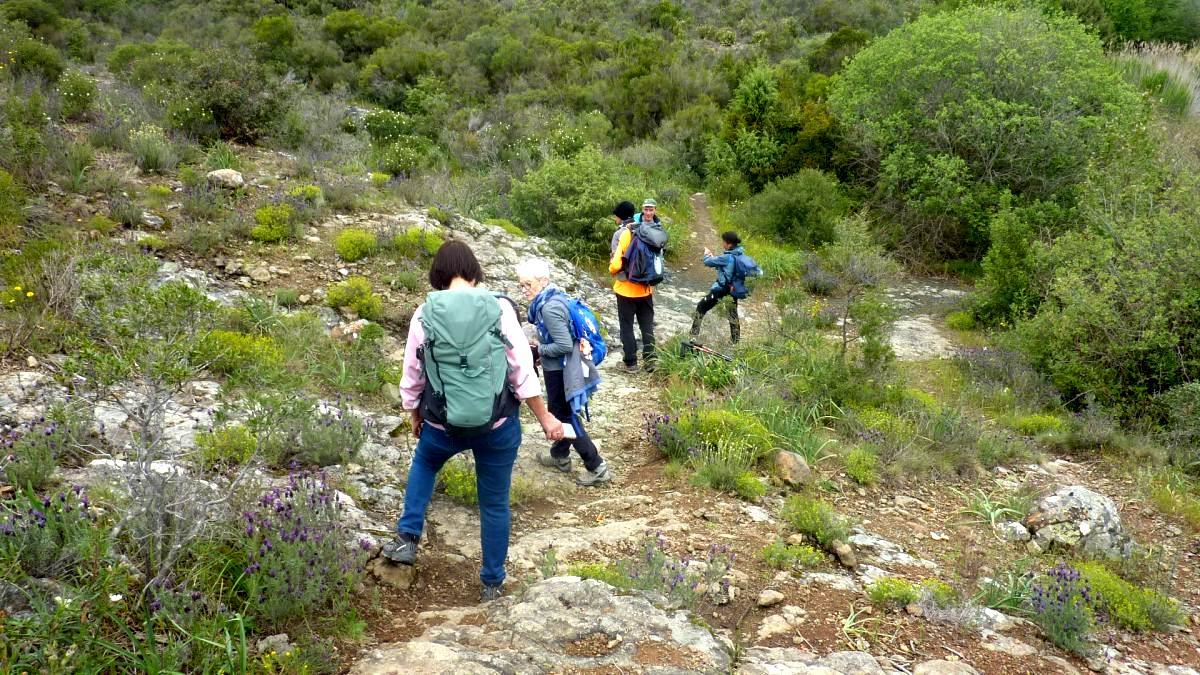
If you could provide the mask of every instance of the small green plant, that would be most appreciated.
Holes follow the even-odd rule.
[[[222,141],[218,141],[211,144],[205,154],[204,163],[205,169],[212,170],[228,169],[239,170],[242,168],[242,162],[235,148],[228,143]]]
[[[349,228],[340,232],[335,239],[334,248],[341,258],[349,262],[354,262],[362,259],[374,253],[379,245],[375,233],[355,228]]]
[[[1008,569],[993,578],[983,581],[973,600],[976,604],[1014,614],[1028,614],[1031,597],[1033,592],[1034,576],[1020,569]]]
[[[444,242],[443,238],[434,232],[421,228],[413,227],[396,236],[393,243],[393,247],[399,255],[411,258],[434,255]]]
[[[170,248],[170,242],[166,239],[157,235],[143,235],[137,241],[137,246],[151,253],[156,253],[164,251]]]
[[[156,205],[162,205],[174,194],[170,186],[165,184],[154,184],[146,187],[146,195],[149,200]]]
[[[95,232],[102,235],[107,235],[114,231],[119,226],[117,222],[110,218],[100,214],[95,214],[84,225],[84,229],[88,231]]]
[[[1176,601],[1156,591],[1137,586],[1125,580],[1097,561],[1077,564],[1078,572],[1095,593],[1098,604],[1112,621],[1122,627],[1139,632],[1168,630],[1172,626],[1183,626],[1187,618]]]
[[[920,584],[918,588],[919,600],[940,609],[945,609],[962,604],[958,593],[949,583],[936,579],[927,579]]]
[[[248,402],[246,425],[255,436],[259,452],[270,465],[278,467],[287,467],[294,462],[304,466],[325,466],[345,463],[354,457],[368,437],[368,427],[360,418],[348,412],[346,403],[340,398],[335,402],[320,404],[306,398],[290,395],[253,395]]]
[[[1046,433],[1058,433],[1064,431],[1067,426],[1063,419],[1055,415],[1043,414],[1027,414],[1006,417],[1002,421],[1005,425],[1022,434],[1029,436],[1036,436]]]
[[[526,232],[510,220],[502,218],[485,219],[484,224],[498,227],[508,233],[517,237],[524,238],[528,236]]]
[[[600,563],[577,563],[568,567],[568,574],[583,579],[591,579],[600,581],[620,590],[629,590],[632,586],[631,581],[616,565]]]
[[[836,541],[845,542],[849,537],[850,524],[846,518],[838,513],[826,502],[801,495],[793,495],[785,502],[780,516],[790,525],[793,530],[809,537],[825,548],[829,548]]]
[[[118,223],[126,227],[136,227],[141,224],[143,216],[143,209],[131,200],[124,198],[115,198],[110,204],[110,217]]]
[[[279,368],[284,363],[283,355],[276,341],[272,337],[251,335],[225,330],[213,330],[201,338],[193,355],[194,360],[215,372],[226,374],[244,374],[249,371],[259,372]]]
[[[851,479],[861,485],[871,485],[877,482],[878,477],[877,470],[878,458],[875,452],[868,448],[859,446],[852,449],[846,458],[846,470]]]
[[[998,498],[993,494],[986,493],[978,488],[967,494],[952,488],[955,493],[965,501],[965,506],[960,513],[974,517],[974,521],[994,529],[997,524],[1009,520],[1021,520],[1026,514],[1021,508],[1028,510],[1029,505],[1018,502],[1009,497]]]
[[[295,212],[292,205],[285,203],[260,206],[255,212],[255,224],[250,232],[251,238],[263,242],[277,242],[294,236],[295,228]]]
[[[58,90],[61,102],[61,115],[64,120],[75,121],[85,118],[91,111],[98,95],[97,87],[91,77],[79,71],[69,70],[63,74],[58,83]]]
[[[387,186],[393,177],[390,174],[381,172],[371,172],[369,175],[369,182],[376,188],[381,189]]]
[[[825,556],[818,550],[806,545],[798,545],[788,544],[783,540],[778,538],[759,552],[759,556],[766,564],[776,569],[785,570],[818,567],[825,561]]]
[[[897,577],[883,577],[878,579],[867,588],[867,594],[870,601],[878,607],[885,608],[899,609],[916,602],[920,596],[920,590],[916,585],[905,579]]]
[[[290,288],[282,288],[276,290],[275,297],[275,302],[278,306],[287,308],[297,306],[300,301],[300,291]]]
[[[131,132],[129,139],[129,148],[139,169],[146,173],[163,173],[174,168],[178,161],[178,157],[171,141],[167,137],[162,128],[150,124],[146,124]]]
[[[451,211],[435,206],[428,208],[428,215],[442,225],[447,226],[453,222],[454,215]]]
[[[478,504],[478,497],[476,475],[473,466],[464,459],[457,458],[445,463],[438,474],[438,481],[446,495],[459,503],[470,506]]]
[[[324,202],[324,193],[320,186],[311,184],[294,186],[286,192],[287,196],[293,199],[304,202],[313,206],[321,206]]]
[[[61,580],[87,573],[82,563],[95,554],[103,555],[106,538],[90,510],[89,498],[80,487],[42,496],[32,491],[20,493],[13,499],[0,502],[0,568],[17,573],[18,580],[23,576]]]
[[[353,276],[334,285],[327,291],[326,302],[331,307],[338,308],[347,307],[359,317],[371,320],[377,319],[381,315],[383,307],[383,302],[381,297],[372,291],[369,280],[360,276]]]
[[[391,288],[398,290],[402,290],[409,293],[414,293],[420,291],[422,284],[422,278],[417,272],[409,270],[405,270],[396,273],[389,279],[388,284]]]
[[[248,428],[239,423],[223,427],[196,435],[199,463],[206,468],[211,469],[223,466],[236,466],[244,464],[250,460],[256,450],[257,444],[255,438]]]
[[[969,331],[975,329],[976,325],[974,314],[968,311],[957,311],[949,313],[946,317],[946,324],[949,329],[960,331]]]

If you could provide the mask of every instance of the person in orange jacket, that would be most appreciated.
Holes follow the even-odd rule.
[[[624,275],[624,258],[632,240],[633,229],[641,219],[652,220],[656,218],[656,202],[652,199],[645,199],[639,219],[629,227],[622,228],[609,264],[609,273],[614,276],[613,290],[616,296],[617,311],[623,352],[623,369],[630,371],[637,371],[638,345],[634,330],[635,319],[641,332],[642,353],[645,369],[652,371],[655,351],[653,287],[630,281]]]

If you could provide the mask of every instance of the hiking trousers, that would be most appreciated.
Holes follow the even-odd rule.
[[[511,525],[509,501],[512,472],[521,440],[521,429],[518,415],[513,414],[500,426],[486,433],[470,437],[452,437],[443,430],[424,423],[412,462],[405,492],[404,510],[397,523],[397,532],[419,538],[422,533],[427,509],[438,473],[447,460],[468,449],[473,451],[480,514],[482,559],[480,578],[484,585],[493,586],[501,584],[504,580]]]
[[[720,300],[728,296],[731,302],[728,306],[728,318],[732,343],[736,344],[740,338],[740,319],[738,313],[738,300],[730,295],[730,289],[722,287],[711,290],[697,305],[692,327],[690,334],[694,337],[698,336],[704,316],[717,305]]]
[[[594,443],[590,438],[579,419],[575,421],[576,439],[562,439],[554,443],[549,450],[551,456],[560,460],[568,458],[572,444],[588,471],[595,471],[603,461]],[[559,420],[565,424],[571,424],[575,416],[565,396],[564,378],[562,370],[544,370],[548,410]]]
[[[654,360],[655,348],[653,295],[636,298],[627,297],[617,294],[616,298],[618,319],[623,350],[623,361],[629,367],[637,364],[638,345],[634,330],[634,321],[636,320],[641,334],[643,359],[647,362]]]

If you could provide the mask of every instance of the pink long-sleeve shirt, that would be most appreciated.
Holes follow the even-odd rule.
[[[501,331],[511,345],[505,349],[509,368],[509,379],[518,399],[523,400],[541,395],[541,385],[535,373],[531,349],[514,310],[508,302],[497,300],[501,308]],[[426,382],[422,364],[417,356],[418,350],[425,341],[426,337],[420,318],[424,307],[423,303],[413,314],[410,324],[404,358],[402,379],[400,384],[401,404],[406,411],[418,409],[420,397]],[[507,420],[503,418],[497,421],[492,428],[497,428]]]

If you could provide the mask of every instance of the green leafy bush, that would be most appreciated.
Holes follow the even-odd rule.
[[[788,544],[781,539],[777,539],[760,551],[759,556],[767,565],[776,569],[785,570],[818,567],[825,561],[825,556],[819,551],[807,545],[796,545]]]
[[[369,280],[360,276],[353,276],[332,286],[327,292],[326,301],[330,307],[338,308],[347,307],[361,318],[372,320],[376,319],[382,314],[383,302],[381,297],[373,292]]]
[[[1156,402],[1160,411],[1160,418],[1166,421],[1165,435],[1169,443],[1177,449],[1177,462],[1186,470],[1200,474],[1200,382],[1194,381],[1176,386],[1157,397]]]
[[[360,260],[374,253],[379,245],[374,233],[354,228],[349,228],[339,233],[335,240],[334,245],[335,250],[341,258],[349,262]]]
[[[839,514],[826,502],[801,495],[792,495],[786,500],[780,515],[794,531],[809,537],[823,547],[828,548],[836,541],[847,542],[850,530],[850,524],[845,517]]]
[[[10,55],[13,73],[17,75],[29,75],[40,78],[48,82],[56,82],[66,68],[60,52],[52,46],[35,39],[26,38],[16,41],[12,48]]]
[[[301,292],[291,288],[281,288],[276,291],[275,296],[275,303],[281,307],[293,307],[299,304]]]
[[[392,244],[393,248],[399,255],[411,258],[434,255],[444,242],[443,238],[435,232],[424,228],[412,227],[395,237]]]
[[[1008,417],[1004,421],[1006,425],[1018,432],[1030,436],[1035,436],[1049,432],[1059,432],[1064,430],[1067,426],[1064,420],[1058,416],[1046,414],[1028,414]]]
[[[272,337],[251,335],[225,330],[216,330],[208,333],[199,340],[193,357],[196,362],[204,365],[215,372],[226,374],[243,374],[248,371],[273,370],[283,365],[283,355],[276,341]]]
[[[1012,9],[1001,5],[969,5],[950,11],[924,15],[876,40],[859,52],[832,87],[828,103],[867,157],[872,157],[870,174],[876,181],[877,199],[899,215],[897,241],[927,256],[980,257],[987,247],[986,214],[1003,190],[1021,200],[1071,201],[1074,189],[1084,181],[1088,166],[1140,123],[1143,113],[1136,92],[1122,81],[1106,60],[1100,42],[1072,17],[1045,13],[1033,6]]]
[[[949,329],[960,331],[967,331],[975,329],[976,325],[975,317],[970,311],[957,311],[949,313],[946,317],[946,324]]]
[[[286,468],[294,462],[304,466],[326,466],[345,463],[354,457],[368,437],[368,429],[358,417],[348,411],[344,401],[323,404],[295,395],[280,394],[276,395],[255,395],[250,398],[246,425],[254,435],[260,452],[269,465]]]
[[[1124,580],[1097,561],[1075,565],[1082,577],[1096,594],[1098,603],[1113,622],[1122,627],[1137,631],[1165,631],[1171,627],[1184,625],[1186,617],[1177,602],[1156,591],[1139,587]]]
[[[103,556],[106,546],[106,532],[98,526],[95,516],[89,510],[89,498],[80,488],[41,497],[33,492],[23,492],[14,499],[0,502],[0,541],[0,566],[17,574],[19,579],[24,576],[65,580],[89,573],[81,564],[97,553]]]
[[[875,452],[868,448],[862,447],[856,447],[846,456],[846,471],[850,478],[861,485],[871,485],[878,481],[877,467],[878,458]]]
[[[178,162],[178,157],[171,142],[161,128],[150,124],[146,124],[131,132],[129,136],[129,147],[138,168],[147,173],[162,173],[173,169]]]
[[[197,434],[196,439],[199,463],[206,468],[215,468],[223,466],[239,466],[249,461],[257,448],[256,440],[248,428],[240,424],[233,424]]]
[[[599,563],[577,563],[569,566],[567,574],[585,579],[598,580],[620,590],[627,590],[632,588],[632,580],[615,565]]]
[[[373,145],[370,162],[373,167],[392,176],[411,176],[419,170],[426,167],[434,151],[434,146],[430,140],[422,136],[409,136],[401,136],[397,141],[386,145]]]
[[[320,186],[311,184],[305,185],[298,185],[291,188],[286,193],[288,197],[314,206],[318,206],[324,203],[324,195]]]
[[[296,228],[294,208],[290,204],[284,203],[264,205],[255,211],[255,223],[250,232],[251,238],[263,242],[277,242],[294,236]]]
[[[8,247],[16,244],[20,236],[21,228],[25,221],[24,209],[25,197],[25,191],[12,175],[0,168],[0,247]]]
[[[867,594],[870,601],[878,607],[885,608],[899,609],[916,602],[920,596],[919,588],[908,580],[897,577],[883,577],[878,579],[867,588]]]
[[[500,228],[507,233],[518,237],[523,238],[529,236],[521,228],[508,219],[498,218],[484,220],[484,224],[495,226]]]
[[[836,238],[834,228],[838,218],[845,214],[848,204],[840,192],[836,179],[812,169],[805,169],[794,175],[772,181],[758,194],[750,198],[736,213],[737,220],[750,229],[805,248],[814,249]]]
[[[402,290],[411,293],[419,292],[422,282],[421,276],[416,272],[409,270],[405,270],[400,272],[395,273],[388,282],[389,286],[395,289]]]
[[[81,119],[90,113],[95,103],[98,93],[97,87],[91,77],[81,72],[72,70],[64,74],[60,79],[58,85],[58,91],[61,103],[60,113],[63,119],[73,121]]]

